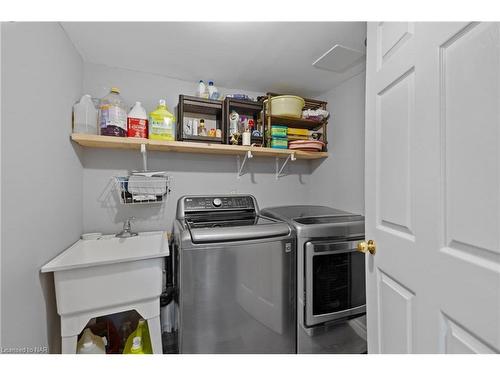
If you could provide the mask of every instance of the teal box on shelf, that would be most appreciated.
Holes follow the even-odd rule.
[[[272,138],[287,138],[288,132],[288,128],[287,126],[279,125],[272,125],[271,130],[271,134]]]
[[[288,140],[287,138],[279,137],[273,137],[271,140],[271,148],[286,149],[288,148]]]

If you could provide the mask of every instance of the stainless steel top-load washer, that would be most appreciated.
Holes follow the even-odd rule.
[[[286,221],[294,228],[297,236],[297,299],[298,303],[297,322],[298,353],[367,353],[366,336],[365,255],[356,251],[357,243],[365,237],[364,216],[322,206],[299,205],[291,206],[273,207],[261,210],[262,215]]]
[[[249,195],[231,195],[227,196],[184,196],[178,201],[177,216],[174,226],[174,270],[179,290],[179,353],[296,353],[296,251],[294,232],[286,222],[261,216],[255,198]]]

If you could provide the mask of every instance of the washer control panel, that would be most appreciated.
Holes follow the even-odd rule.
[[[239,209],[254,209],[255,207],[253,198],[250,196],[224,196],[216,197],[210,196],[212,197],[186,197],[184,201],[184,211],[210,210]]]

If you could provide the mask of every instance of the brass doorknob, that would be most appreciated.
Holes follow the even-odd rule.
[[[375,255],[376,251],[376,245],[374,241],[372,240],[368,240],[367,242],[363,241],[357,244],[357,251],[364,253],[365,253],[369,252],[370,254]]]

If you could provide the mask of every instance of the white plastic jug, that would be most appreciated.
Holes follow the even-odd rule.
[[[97,129],[97,124],[98,112],[93,103],[90,95],[86,94],[81,97],[80,101],[75,104],[73,108],[73,114],[74,118],[73,131],[75,133],[98,134]]]
[[[105,338],[101,338],[100,336],[94,335],[90,329],[86,328],[84,331],[82,336],[78,343],[77,348],[77,354],[106,354],[105,347]]]

